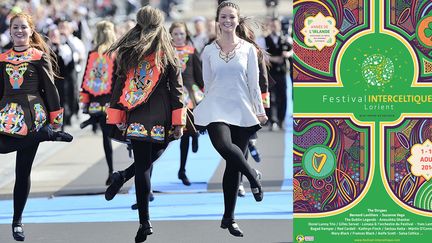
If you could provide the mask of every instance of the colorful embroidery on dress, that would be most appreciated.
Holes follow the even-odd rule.
[[[192,90],[196,103],[199,104],[204,97],[204,94],[198,86],[199,85],[193,84],[192,86]]]
[[[35,126],[34,130],[36,131],[40,131],[38,130],[43,127],[47,120],[47,116],[45,111],[42,105],[38,103],[36,104],[34,104],[35,117],[34,122]]]
[[[7,103],[5,107],[1,110],[0,111],[0,132],[11,134],[23,135],[27,135],[28,129],[24,119],[24,112],[21,106],[16,103]]]
[[[182,69],[181,70],[182,73],[186,68],[186,65],[189,60],[189,53],[183,50],[181,51],[177,51],[178,55],[181,65]]]
[[[185,47],[180,47],[176,48],[177,54],[178,56],[182,67],[181,72],[185,72],[184,71],[186,68],[187,62],[188,62],[190,58],[190,54],[193,54],[194,52],[194,48],[189,46],[183,46]]]
[[[184,85],[183,88],[183,94],[182,96],[183,100],[183,104],[187,107],[191,109],[195,108],[194,107],[193,102],[191,98],[187,88]]]
[[[18,65],[8,64],[10,63],[6,64],[6,72],[9,76],[9,80],[11,85],[13,89],[19,89],[23,82],[24,81],[23,76],[27,69],[28,65],[28,63],[22,63]]]
[[[108,55],[100,55],[96,52],[94,52],[89,55],[88,66],[85,74],[83,83],[82,88],[90,93],[95,96],[97,96],[105,94],[109,94],[111,91],[112,78],[113,68],[113,63],[112,59],[110,59]]]
[[[42,56],[42,51],[32,48],[30,48],[30,49],[24,52],[16,52],[11,49],[8,51],[2,54],[0,54],[0,61],[9,62],[9,63],[18,64],[23,62],[27,62],[35,60],[40,60]]]
[[[30,51],[26,51],[22,53],[19,53],[19,54],[13,51],[11,51],[7,56],[6,60],[9,61],[13,61],[17,62],[28,61],[32,59],[32,54],[34,54]]]
[[[132,137],[138,137],[143,138],[148,137],[148,132],[142,124],[138,123],[131,123],[128,127],[126,134],[127,136]]]
[[[89,113],[92,114],[96,113],[105,112],[107,107],[109,107],[109,104],[108,103],[104,105],[102,105],[98,102],[91,102],[89,105]]]
[[[151,131],[151,138],[155,140],[162,141],[165,139],[165,131],[164,127],[160,125],[156,125],[155,127],[154,125]]]
[[[54,129],[60,128],[63,124],[63,112],[59,112],[53,120],[51,124]]]
[[[131,109],[147,101],[150,95],[156,86],[158,82],[160,74],[155,65],[154,66],[154,61],[149,61],[145,60],[144,62],[140,63],[136,69],[132,71],[127,75],[125,87],[123,88],[122,95],[119,102],[121,104],[126,108]]]

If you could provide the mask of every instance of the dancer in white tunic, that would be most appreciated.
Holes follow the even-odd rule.
[[[250,183],[252,192],[256,201],[260,201],[264,198],[260,180],[262,174],[249,166],[244,156],[250,136],[260,128],[260,124],[264,124],[267,120],[262,102],[260,88],[258,82],[258,63],[256,49],[253,45],[240,38],[236,32],[237,26],[244,24],[244,19],[240,19],[239,6],[229,1],[225,1],[218,6],[216,15],[220,30],[218,38],[211,44],[205,47],[202,55],[205,96],[199,105],[194,109],[195,123],[200,129],[207,129],[213,146],[226,161],[226,166],[223,178],[224,205],[225,209],[221,225],[222,229],[228,229],[232,235],[242,237],[243,233],[233,219],[239,183],[240,172],[247,177]]]

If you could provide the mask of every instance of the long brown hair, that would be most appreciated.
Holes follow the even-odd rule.
[[[256,37],[253,26],[255,25],[258,29],[259,25],[258,22],[255,21],[248,17],[241,17],[239,21],[239,24],[236,29],[236,33],[238,37],[254,45],[257,51],[258,59],[262,61],[267,60],[268,60],[268,53],[259,46],[256,42]]]
[[[189,31],[185,22],[173,22],[170,27],[169,30],[169,32],[172,36],[172,31],[176,28],[184,28],[185,32],[186,32],[186,44],[188,44],[192,43],[191,33]]]
[[[109,48],[108,52],[111,54],[117,51],[117,74],[121,76],[125,76],[129,70],[136,67],[140,61],[154,53],[155,55],[155,64],[160,71],[164,70],[166,65],[170,64],[180,68],[180,65],[175,50],[172,44],[170,35],[164,26],[164,17],[161,11],[150,6],[144,6],[137,13],[137,25],[130,30]]]
[[[95,50],[100,54],[101,54],[108,50],[111,45],[116,41],[116,36],[114,28],[114,24],[112,22],[103,20],[103,21],[98,22],[96,25],[96,33],[94,41],[95,43]]]
[[[37,49],[45,53],[48,57],[53,69],[54,73],[53,72],[54,77],[59,78],[60,78],[58,71],[59,70],[56,57],[54,53],[49,47],[42,36],[36,31],[36,28],[33,20],[31,16],[31,15],[28,14],[24,12],[20,12],[13,15],[10,20],[10,28],[12,28],[12,24],[15,19],[20,18],[25,19],[27,22],[32,31],[32,36],[31,34],[29,43],[30,47]]]

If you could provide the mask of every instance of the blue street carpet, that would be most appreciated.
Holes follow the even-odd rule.
[[[112,201],[107,202],[102,195],[85,196],[56,197],[51,199],[45,198],[32,198],[28,200],[23,216],[24,223],[54,223],[77,222],[102,222],[125,221],[138,221],[137,211],[131,210],[130,205],[135,202],[135,195],[127,194],[119,194]],[[150,203],[150,210],[151,220],[220,220],[223,212],[223,197],[222,193],[200,193],[188,194],[184,193],[176,194],[162,194],[156,193],[154,201]],[[237,199],[236,216],[239,219],[292,219],[292,192],[266,192],[263,201],[258,203],[254,201],[252,194],[248,191],[246,197]],[[0,224],[10,224],[13,211],[13,205],[12,200],[0,201]]]

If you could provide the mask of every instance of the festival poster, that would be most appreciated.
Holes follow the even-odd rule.
[[[294,242],[421,242],[432,239],[432,56],[432,0],[294,0],[294,122],[293,177],[294,199]]]

